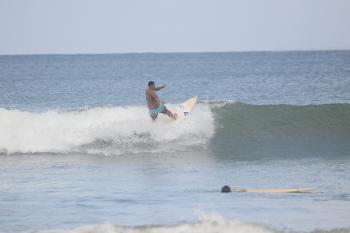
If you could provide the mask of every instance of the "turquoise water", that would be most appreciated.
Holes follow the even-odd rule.
[[[338,227],[349,233],[350,202],[350,51],[321,51],[317,52],[280,52],[157,54],[89,55],[0,56],[0,232],[45,232],[50,231],[69,232],[238,232],[311,231],[317,229],[333,231]],[[171,125],[160,122],[153,123],[149,117],[144,98],[144,90],[149,79],[168,86],[159,95],[171,105],[181,102],[192,95],[198,95],[200,102],[186,120],[177,125]],[[240,188],[291,188],[316,187],[312,193],[303,194],[219,193],[223,185]]]

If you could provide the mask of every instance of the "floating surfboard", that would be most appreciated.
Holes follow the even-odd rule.
[[[221,190],[221,192],[240,192],[259,193],[306,193],[310,192],[316,188],[299,188],[281,189],[250,189],[234,188],[232,189],[228,186],[224,186]]]
[[[197,101],[197,96],[194,96],[181,103],[177,105],[167,106],[167,107],[172,113],[176,113],[177,114],[177,118],[175,121],[166,116],[161,116],[161,121],[164,122],[168,123],[173,122],[179,122],[188,116],[191,112],[195,105]]]

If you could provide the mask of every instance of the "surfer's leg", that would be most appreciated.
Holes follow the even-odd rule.
[[[152,121],[155,121],[157,119],[158,113],[152,113],[154,114],[150,114],[150,115],[152,119]]]
[[[165,107],[164,107],[163,111],[161,113],[168,115],[169,117],[175,120],[177,119],[177,114],[176,113],[174,114]]]

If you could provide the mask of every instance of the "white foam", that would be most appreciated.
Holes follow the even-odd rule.
[[[69,230],[45,230],[37,231],[37,233],[88,233],[92,232],[97,233],[145,233],[143,232],[152,233],[188,233],[186,232],[195,233],[218,233],[216,232],[225,233],[227,232],[232,233],[270,233],[275,232],[261,225],[244,223],[237,221],[230,221],[218,216],[205,219],[203,219],[191,224],[180,224],[172,226],[144,226],[130,227],[114,226],[109,224],[95,225],[87,225],[79,227],[75,229]]]
[[[200,145],[204,145],[214,132],[214,122],[212,114],[208,106],[203,104],[198,104],[190,116],[185,120],[177,124],[168,124],[161,121],[153,123],[150,118],[146,107],[135,106],[123,107],[102,107],[94,108],[82,111],[72,111],[68,112],[52,111],[40,113],[34,113],[15,110],[0,109],[0,151],[7,153],[29,153],[46,152],[61,153],[78,152],[107,153],[118,154],[127,152],[136,153],[141,151],[168,150],[174,150],[179,149],[183,146]]]

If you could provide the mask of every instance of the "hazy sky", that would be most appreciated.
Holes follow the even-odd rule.
[[[273,50],[334,49],[350,49],[350,0],[123,0],[0,0],[0,54],[69,53],[102,53],[210,51]]]

